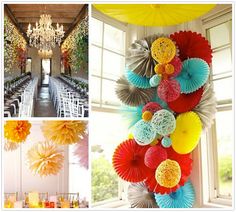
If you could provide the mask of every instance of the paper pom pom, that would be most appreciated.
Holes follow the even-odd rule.
[[[201,59],[196,58],[192,58],[184,61],[181,73],[176,77],[176,79],[180,84],[182,93],[190,93],[195,91],[205,84],[208,78],[209,74],[209,67],[205,61]]]
[[[159,63],[164,64],[169,63],[174,57],[176,53],[176,49],[175,45],[172,40],[168,38],[162,38],[164,37],[156,39],[152,44],[151,49],[152,58],[153,57]]]
[[[156,74],[153,76],[152,77],[149,81],[150,86],[153,87],[157,87],[159,84],[161,80],[161,78]]]
[[[203,92],[203,86],[196,91],[189,94],[180,94],[180,96],[175,100],[171,102],[168,102],[168,105],[170,109],[177,113],[183,113],[191,110],[200,102]]]
[[[142,120],[140,120],[134,125],[133,134],[135,141],[140,145],[147,145],[151,143],[155,138],[156,136],[156,132],[152,126],[151,126],[150,122],[146,122]]]
[[[200,58],[207,62],[210,65],[212,61],[212,51],[208,41],[198,33],[189,31],[181,31],[170,35],[170,37],[176,44],[179,50],[179,56],[182,61],[187,59],[190,58]]]
[[[182,63],[179,57],[175,56],[171,61],[170,64],[174,66],[174,70],[173,74],[170,74],[169,77],[175,77],[179,75],[182,69]]]
[[[199,141],[202,129],[202,126],[201,121],[199,117],[196,113],[192,112],[187,112],[179,115],[176,120],[176,126],[175,130],[170,136],[170,137],[172,141],[172,146],[175,151],[180,154],[186,154],[191,152],[197,145]]]
[[[145,77],[140,76],[129,70],[127,70],[125,74],[126,78],[130,84],[131,83],[134,86],[139,88],[143,88],[144,89],[149,88],[151,87],[149,83],[149,79]]]
[[[212,86],[210,85],[212,84],[207,84],[204,88],[203,94],[199,104],[192,110],[197,113],[201,120],[203,128],[209,128],[213,122],[213,121],[215,117],[216,109],[216,105],[217,105],[214,91]]]
[[[149,111],[145,111],[142,115],[142,119],[145,121],[150,121],[152,118],[153,114]]]
[[[157,133],[163,136],[169,135],[171,133],[175,130],[175,127],[176,123],[174,115],[170,112],[167,110],[163,109],[158,111],[153,115],[151,122],[152,127],[156,130]]]
[[[7,141],[5,141],[4,144],[4,150],[7,151],[12,151],[16,150],[19,146],[19,144],[15,142]]]
[[[23,142],[25,141],[27,137],[30,133],[31,123],[30,125],[29,121],[6,121],[6,122],[4,126],[4,136],[6,139],[7,140],[11,142],[15,142],[18,143]]]
[[[155,194],[156,203],[158,204],[160,208],[191,208],[193,205],[195,201],[195,192],[192,184],[189,180],[185,185],[181,187],[175,192],[170,193],[165,195]]]
[[[168,148],[171,146],[172,142],[170,138],[168,137],[163,137],[161,143],[163,147]]]
[[[56,145],[51,142],[46,141],[44,142],[40,142],[33,145],[31,149],[28,150],[27,154],[28,160],[28,164],[31,171],[35,174],[37,174],[41,176],[56,175],[57,175],[60,170],[63,166],[64,157],[62,152],[63,151],[58,149]]]
[[[180,86],[180,84],[175,80],[172,79],[168,80],[162,80],[158,87],[157,91],[158,95],[162,100],[166,102],[170,102],[176,100],[179,96],[181,91]]]
[[[88,135],[85,135],[81,140],[81,141],[76,144],[74,154],[79,160],[79,162],[80,166],[85,167],[83,168],[88,169]]]
[[[156,64],[155,60],[152,58],[151,53],[151,45],[157,38],[162,37],[164,36],[160,34],[158,35],[152,35],[136,41],[132,44],[127,53],[126,60],[126,67],[130,70],[141,76],[142,76],[149,78],[151,78],[154,74],[155,76],[154,67]]]
[[[165,149],[158,145],[159,146],[153,146],[148,149],[145,155],[145,165],[150,168],[152,169],[156,169],[162,161],[166,160],[167,158],[167,153]]]
[[[159,110],[163,109],[162,108],[158,103],[154,102],[150,102],[148,103],[143,107],[142,111],[144,114],[145,111],[149,111],[153,114]]]
[[[46,139],[60,145],[64,145],[73,144],[79,142],[81,139],[85,134],[86,129],[87,125],[86,122],[82,121],[44,121],[42,126],[41,128]]]
[[[129,84],[127,80],[123,77],[117,81],[116,92],[117,96],[124,104],[132,106],[137,106],[148,103],[153,97],[155,93],[155,89],[151,88],[147,89],[143,89],[135,87]]]
[[[149,190],[153,192],[162,194],[169,193],[176,191],[179,187],[184,185],[184,184],[187,180],[191,172],[192,168],[192,160],[190,156],[190,154],[179,154],[174,151],[172,147],[168,147],[170,148],[165,148],[165,149],[167,153],[167,158],[174,161],[178,162],[179,165],[181,169],[181,177],[179,183],[175,187],[169,188],[164,187],[158,184],[155,178],[155,171],[154,169],[150,175],[149,173],[149,175],[145,181],[145,184],[148,186]],[[160,146],[161,146],[161,143],[156,144]]]
[[[143,182],[139,182],[141,183],[133,183],[129,185],[128,190],[128,200],[130,203],[132,208],[156,208],[158,207],[155,200],[154,195],[154,193],[150,192],[149,192],[147,188]]]
[[[117,147],[114,153],[113,158],[113,166],[117,174],[124,180],[130,182],[139,182],[143,181],[146,177],[148,172],[150,172],[149,168],[144,164],[144,157],[146,152],[148,148],[148,146],[141,146],[136,143],[135,140],[131,139],[123,142]]]
[[[160,163],[156,170],[155,175],[157,182],[162,186],[167,188],[171,188],[175,186],[179,183],[181,175],[181,169],[179,165],[176,161],[168,159]]]

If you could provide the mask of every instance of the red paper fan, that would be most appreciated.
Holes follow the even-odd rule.
[[[189,31],[180,31],[170,35],[170,37],[176,44],[179,50],[179,56],[182,61],[187,59],[190,58],[200,58],[204,60],[210,65],[212,61],[212,50],[210,45],[208,41],[200,34],[195,32]]]
[[[175,56],[170,63],[171,64],[174,66],[174,73],[168,76],[170,77],[174,77],[178,76],[182,69],[182,63],[179,57]]]
[[[149,177],[150,170],[144,163],[144,157],[146,152],[149,147],[149,145],[145,146],[141,146],[136,143],[134,139],[130,139],[121,143],[116,149],[113,156],[113,166],[115,170],[120,177],[126,181],[131,182],[139,182],[144,180],[148,175]]]
[[[152,169],[156,169],[161,162],[167,159],[167,154],[166,150],[162,147],[157,145],[158,146],[153,146],[148,149],[145,155],[145,165]]]
[[[162,80],[158,87],[157,91],[159,98],[166,102],[170,102],[175,100],[179,97],[181,90],[180,85],[177,80],[172,79],[168,79],[170,80]]]
[[[148,103],[143,107],[142,112],[143,114],[145,111],[149,111],[153,114],[157,111],[162,109],[162,108],[158,103],[154,102],[150,102]]]
[[[190,154],[179,154],[175,152],[172,148],[173,147],[168,147],[170,148],[166,148],[167,155],[167,159],[169,159],[177,161],[179,163],[181,170],[181,177],[179,182],[175,187],[171,188],[167,188],[159,185],[156,180],[155,177],[155,170],[152,170],[152,173],[150,174],[149,175],[145,181],[145,183],[149,189],[151,191],[157,193],[163,194],[167,193],[168,194],[175,191],[181,186],[183,186],[186,181],[187,181],[192,169],[192,159],[190,158]],[[157,144],[160,145],[162,144]]]
[[[185,93],[180,94],[180,96],[175,100],[171,102],[168,102],[168,105],[170,109],[177,113],[183,113],[191,110],[200,102],[203,92],[203,86],[196,91],[192,93],[188,94],[183,94]]]

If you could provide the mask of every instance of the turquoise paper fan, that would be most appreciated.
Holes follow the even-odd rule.
[[[156,102],[163,108],[161,109],[165,109],[171,111],[170,108],[169,108],[167,103],[160,99],[158,95],[156,94],[158,93],[155,93],[155,97],[151,100],[154,102]]]
[[[151,88],[150,84],[149,83],[149,79],[145,77],[140,76],[137,74],[129,70],[126,70],[125,75],[125,76],[129,83],[131,83],[133,86],[144,89]]]
[[[198,58],[192,58],[184,61],[183,64],[181,72],[176,78],[176,80],[180,83],[181,89],[181,93],[191,93],[195,91],[205,84],[207,81],[209,74],[209,67],[207,63],[203,60]]]
[[[157,205],[161,208],[191,208],[193,205],[195,201],[195,192],[192,184],[189,179],[189,181],[185,183],[185,185],[181,187],[175,192],[168,194],[160,195],[162,194],[155,193],[155,197]]]

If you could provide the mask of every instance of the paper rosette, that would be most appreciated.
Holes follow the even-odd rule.
[[[177,117],[176,122],[176,126],[175,130],[170,136],[170,137],[172,141],[172,147],[177,153],[182,154],[186,154],[191,152],[197,145],[199,141],[201,134],[202,130],[202,126],[201,121],[198,115],[194,112],[185,112],[187,113],[182,113]]]
[[[197,91],[187,94],[182,93],[177,99],[171,102],[168,102],[168,105],[170,109],[177,113],[183,113],[191,110],[195,107],[197,106],[200,101],[202,97],[203,91],[203,87],[202,87],[197,90]]]
[[[140,76],[137,74],[129,70],[126,70],[125,74],[126,78],[128,81],[130,83],[134,86],[139,88],[148,89],[146,88],[151,88],[150,84],[149,83],[149,79],[145,77],[141,76]]]
[[[179,83],[181,88],[181,92],[184,93],[190,93],[195,91],[204,85],[207,81],[209,74],[209,67],[205,61],[201,59],[197,58],[192,58],[184,61],[183,64],[181,73],[176,77],[176,79]]]
[[[60,145],[64,145],[73,144],[79,142],[84,135],[87,127],[87,125],[85,121],[44,121],[42,126],[41,128],[46,139]]]
[[[131,183],[128,188],[128,199],[130,203],[132,208],[156,208],[158,207],[155,201],[154,194],[154,193],[148,191],[147,186],[142,182],[139,183]]]
[[[185,185],[181,187],[176,191],[169,194],[165,194],[163,195],[159,194],[155,194],[156,203],[158,204],[160,208],[191,208],[193,205],[195,201],[195,192],[192,184],[189,179],[189,181],[185,183]]]
[[[147,103],[153,98],[155,91],[153,88],[145,89],[138,88],[132,85],[130,85],[128,81],[123,77],[121,77],[117,82],[116,88],[116,92],[117,96],[120,100],[123,103],[130,106],[136,106],[143,105]]]
[[[122,179],[127,181],[130,182],[140,182],[144,180],[149,172],[149,168],[144,164],[144,157],[146,152],[148,148],[148,146],[141,146],[136,143],[134,139],[130,139],[121,143],[116,149],[113,155],[113,166],[116,172]]]
[[[89,152],[88,147],[88,135],[86,134],[81,140],[81,141],[76,144],[75,147],[74,155],[78,158],[80,166],[85,167],[83,168],[88,169],[88,150]]]
[[[179,50],[179,56],[182,61],[183,61],[189,58],[200,58],[205,61],[210,65],[212,61],[212,51],[211,46],[210,46],[208,41],[200,34],[195,32],[187,31],[180,31],[170,35],[170,38],[174,41],[175,41],[177,46]]]

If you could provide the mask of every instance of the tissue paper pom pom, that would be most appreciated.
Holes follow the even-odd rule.
[[[134,86],[139,88],[143,88],[144,89],[149,88],[151,87],[149,83],[149,79],[145,77],[140,76],[129,70],[126,70],[125,77],[126,75],[126,78],[130,84],[131,83]]]
[[[88,135],[86,134],[81,140],[81,141],[76,144],[75,147],[74,155],[78,158],[80,166],[85,167],[83,168],[88,169]]]
[[[174,73],[169,75],[169,77],[175,77],[179,75],[181,71],[182,67],[182,63],[179,57],[175,56],[171,61],[170,64],[174,66]]]
[[[85,121],[44,121],[42,126],[41,128],[46,139],[53,142],[57,144],[64,145],[78,143],[85,134],[86,129],[87,125]]]
[[[185,185],[181,187],[175,192],[173,192],[169,194],[164,195],[156,194],[155,195],[156,202],[160,208],[191,208],[193,205],[195,201],[195,192],[192,184],[189,180]]]
[[[148,191],[146,185],[142,182],[139,183],[131,183],[128,188],[128,200],[130,203],[132,208],[156,208],[158,207],[155,200],[154,195],[154,193]]]
[[[154,88],[144,89],[138,88],[131,85],[128,82],[124,77],[122,77],[117,81],[116,92],[117,96],[124,104],[132,106],[137,106],[148,103],[153,97],[155,93],[155,89]]]
[[[161,143],[163,147],[168,148],[171,146],[172,142],[170,138],[168,137],[163,137]]]
[[[9,141],[18,143],[23,142],[25,141],[27,137],[30,133],[31,123],[30,125],[29,121],[6,121],[4,127],[4,137]]]
[[[212,51],[208,41],[200,34],[195,32],[187,31],[180,31],[170,35],[170,37],[176,44],[179,50],[179,56],[182,61],[187,59],[190,58],[200,58],[207,62],[210,65],[212,61]]]
[[[167,80],[162,80],[158,87],[157,91],[158,95],[162,100],[166,102],[170,102],[176,100],[179,96],[181,91],[180,84],[179,85],[178,81],[171,79]]]
[[[191,152],[197,145],[199,141],[202,129],[201,121],[199,117],[196,113],[192,112],[188,112],[178,115],[178,116],[176,120],[176,126],[175,130],[170,136],[170,137],[172,141],[172,146],[175,151],[180,154],[186,154]]]
[[[4,144],[4,150],[7,151],[12,151],[16,150],[19,146],[19,144],[15,142],[7,141],[5,141]]]
[[[176,77],[176,79],[180,84],[182,94],[183,93],[190,93],[195,91],[205,84],[208,78],[209,74],[209,67],[205,61],[201,59],[196,58],[192,58],[184,61],[181,73]]]
[[[159,63],[164,64],[169,63],[174,57],[176,53],[176,48],[174,43],[171,39],[162,37],[157,39],[152,43],[151,50],[152,57]]]
[[[131,139],[123,142],[117,147],[113,155],[113,166],[117,174],[124,180],[130,182],[140,182],[144,180],[149,172],[150,172],[149,168],[144,164],[144,157],[146,152],[148,148],[148,146],[141,146],[136,143],[135,140]]]
[[[148,149],[145,155],[145,165],[150,168],[152,169],[156,169],[161,162],[167,159],[167,153],[165,149],[158,145],[154,146],[153,146]]]
[[[179,183],[181,175],[181,170],[179,165],[176,161],[168,159],[166,159],[166,160],[160,163],[156,170],[155,175],[157,182],[158,183],[162,186],[167,188],[171,188],[175,186]]]
[[[209,128],[213,122],[214,118],[215,118],[216,108],[217,103],[216,102],[215,94],[213,88],[211,84],[207,84],[204,88],[203,94],[200,103],[192,110],[197,113],[201,120],[203,128]]]
[[[155,138],[156,137],[156,133],[152,126],[151,126],[150,122],[146,122],[142,120],[139,120],[134,126],[133,131],[133,135],[136,142],[140,145],[147,145],[151,143]]]
[[[153,76],[152,77],[149,81],[150,86],[153,87],[157,87],[159,84],[161,80],[161,78],[156,74]]]
[[[169,193],[176,191],[179,187],[184,185],[188,178],[191,173],[192,167],[192,160],[190,156],[190,154],[178,154],[178,153],[174,151],[172,147],[168,147],[170,148],[165,148],[165,149],[167,153],[167,158],[171,160],[177,161],[181,169],[181,177],[179,183],[175,187],[169,188],[164,187],[158,184],[155,178],[155,171],[154,169],[150,175],[149,173],[149,175],[145,181],[145,184],[148,186],[149,190],[153,192],[162,194]],[[157,145],[161,145],[159,142]]]
[[[153,115],[151,122],[152,127],[156,130],[157,133],[163,136],[169,135],[171,133],[175,130],[175,127],[176,123],[174,115],[170,112],[167,110],[163,109],[158,111]]]
[[[203,86],[196,91],[189,94],[183,94],[185,93],[180,94],[180,96],[175,100],[171,102],[168,102],[168,105],[170,109],[177,113],[183,113],[191,110],[198,104],[201,99],[203,92]]]
[[[162,109],[160,105],[158,103],[154,102],[150,102],[148,103],[143,107],[142,111],[144,114],[145,111],[149,111],[153,114],[159,110],[161,110]]]
[[[31,149],[29,149],[27,153],[28,163],[30,170],[35,174],[37,174],[41,176],[56,175],[58,174],[63,165],[64,157],[62,152],[63,151],[58,149],[56,145],[50,142],[46,141],[44,142],[40,142],[33,145]]]
[[[144,77],[151,78],[154,74],[155,76],[154,67],[156,64],[155,60],[152,58],[151,53],[151,46],[154,41],[158,38],[164,36],[161,34],[156,34],[158,35],[153,35],[145,37],[143,39],[135,41],[128,50],[126,58],[126,67],[130,70],[141,76],[146,76]]]

